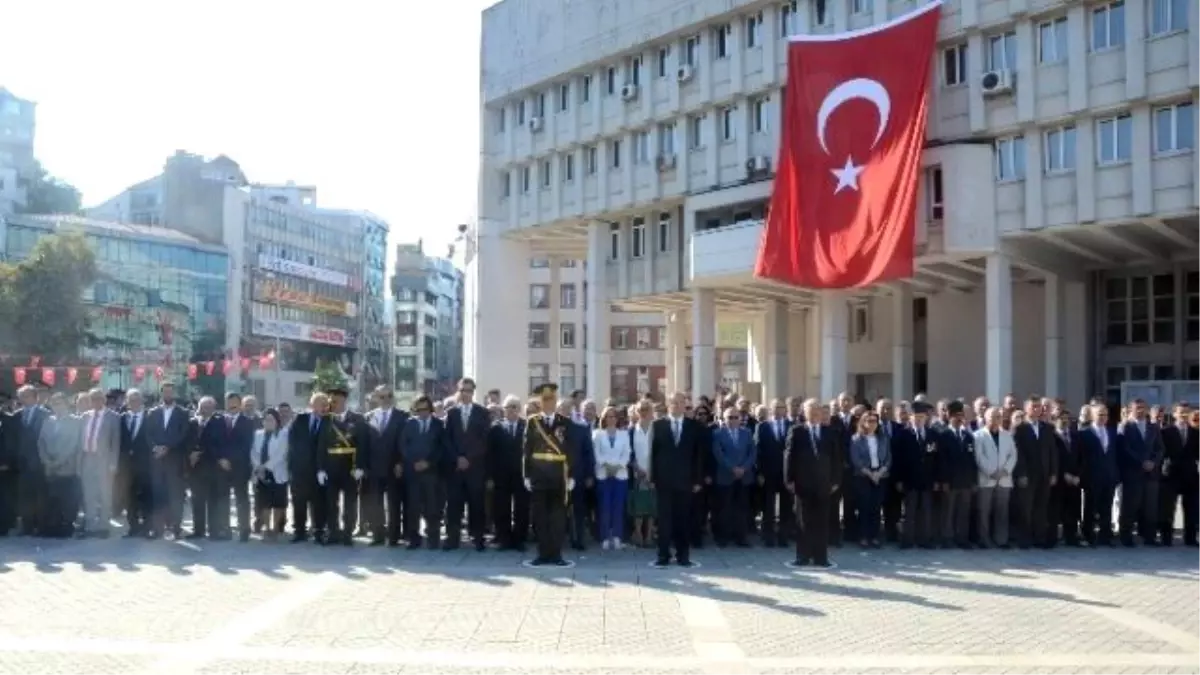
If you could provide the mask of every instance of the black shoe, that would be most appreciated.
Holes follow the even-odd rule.
[[[1185,545],[1189,547],[1200,547],[1200,541],[1195,539],[1185,540]]]
[[[484,552],[486,549],[485,543],[483,539],[476,539],[474,542],[475,551],[480,552]]]
[[[193,532],[185,536],[185,540],[191,541],[200,540],[205,538],[207,536],[202,532]]]
[[[660,569],[665,569],[669,567],[670,561],[669,559],[665,559],[659,558],[653,563],[653,567]]]
[[[377,547],[385,545],[386,541],[383,537],[374,537],[370,540],[369,545],[371,547]]]
[[[306,532],[295,532],[290,540],[292,544],[293,543],[298,543],[307,541],[308,537]]]
[[[148,540],[156,540],[160,538],[161,534],[156,530],[149,530],[143,534],[144,538]]]
[[[222,532],[209,536],[210,540],[217,541],[229,541],[232,539],[232,535],[227,532]]]
[[[345,547],[353,547],[354,543],[353,537],[346,536],[341,539],[341,544]]]
[[[398,539],[388,539],[386,543],[386,547],[392,548],[399,547],[402,542]]]
[[[811,560],[807,558],[797,558],[792,561],[791,566],[796,567],[805,567],[811,565]]]
[[[244,543],[249,541],[251,535],[250,531],[241,531],[238,536],[238,541]]]
[[[763,538],[762,543],[763,547],[768,548],[772,548],[776,547],[776,542],[775,538],[771,537],[769,538]]]
[[[144,536],[141,530],[137,528],[131,528],[124,534],[122,536],[123,539],[127,539],[138,538]]]
[[[677,566],[684,568],[693,568],[697,565],[691,561],[687,559],[677,560]]]
[[[898,546],[900,550],[908,550],[913,548],[913,544],[909,543],[902,543]]]
[[[446,551],[454,551],[460,549],[460,543],[454,541],[448,540],[441,544],[441,550]]]
[[[569,567],[570,563],[561,558],[556,559],[552,561],[553,566],[562,567]]]
[[[836,566],[829,561],[820,561],[812,563],[813,567],[824,569],[832,569]]]
[[[415,540],[410,542],[407,546],[407,550],[412,551],[421,550],[423,542],[419,540]]]
[[[511,549],[517,552],[523,553],[526,549],[525,543],[516,543],[512,545]]]
[[[528,563],[532,566],[541,566],[549,564],[549,562],[546,558],[538,557],[534,559]]]
[[[584,543],[580,541],[572,541],[570,545],[573,550],[581,552],[586,550],[586,547]]]

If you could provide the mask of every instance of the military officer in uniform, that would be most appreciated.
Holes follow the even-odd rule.
[[[326,488],[327,544],[341,543],[346,546],[352,546],[357,518],[357,501],[360,483],[365,475],[365,470],[369,461],[369,427],[362,416],[345,408],[348,392],[339,386],[327,390],[330,400],[329,431],[320,437],[317,446],[318,483]]]
[[[542,413],[531,416],[527,421],[523,443],[523,472],[525,488],[531,492],[532,517],[537,537],[538,556],[530,563],[535,566],[557,566],[564,567],[570,565],[562,557],[562,548],[565,535],[568,499],[574,484],[571,476],[568,436],[574,423],[568,418],[556,413],[557,384],[543,382],[533,393],[540,398]]]

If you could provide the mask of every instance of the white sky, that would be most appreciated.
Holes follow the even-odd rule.
[[[480,11],[496,0],[205,0],[201,2],[139,0],[34,0],[3,3],[0,85],[38,104],[36,152],[47,170],[80,188],[89,206],[159,172],[165,159],[178,148],[212,157],[222,152],[239,162],[251,181],[316,184],[320,206],[373,210],[390,221],[393,244],[424,236],[431,252],[441,256],[460,222],[474,221],[477,192]]]

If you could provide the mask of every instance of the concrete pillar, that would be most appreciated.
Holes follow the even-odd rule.
[[[527,394],[529,379],[528,325],[530,313],[527,291],[513,293],[513,289],[528,289],[530,251],[528,243],[502,237],[499,229],[485,222],[480,224],[477,254],[467,266],[464,290],[464,375],[475,377],[482,390],[497,388],[506,393]],[[497,278],[507,280],[502,284],[494,283]]]
[[[764,317],[756,314],[747,325],[747,358],[746,383],[753,383],[764,384],[765,370],[768,366],[768,346]]]
[[[1047,275],[1044,284],[1044,327],[1045,349],[1043,395],[1052,398],[1063,395],[1062,384],[1062,362],[1064,342],[1063,337],[1063,291],[1065,285],[1057,275]]]
[[[1086,401],[1090,395],[1087,377],[1065,377],[1065,373],[1086,373],[1092,363],[1088,346],[1088,335],[1092,325],[1092,315],[1088,303],[1088,287],[1084,281],[1062,281],[1063,290],[1061,302],[1063,320],[1062,345],[1072,345],[1071,349],[1063,349],[1063,359],[1060,380],[1062,384],[1061,395],[1076,409]]]
[[[693,331],[692,350],[692,396],[694,400],[702,395],[711,396],[716,389],[715,356],[716,318],[715,293],[711,289],[692,288],[692,327]]]
[[[786,303],[779,301],[769,301],[762,323],[767,355],[764,364],[759,364],[763,375],[763,389],[762,402],[766,403],[775,398],[782,398],[789,395],[790,366],[789,351],[789,327],[790,315]]]
[[[686,391],[688,378],[687,369],[687,329],[686,312],[678,311],[668,314],[666,324],[667,328],[666,361],[668,376],[668,391],[672,393],[678,391]]]
[[[985,290],[986,340],[986,394],[993,401],[999,401],[1012,390],[1012,287],[1011,264],[1006,254],[994,253],[986,257]]]
[[[821,342],[821,375],[820,396],[822,401],[827,402],[846,389],[848,381],[847,356],[849,308],[847,295],[842,291],[827,290],[819,292]]]
[[[549,351],[550,355],[549,370],[550,381],[561,386],[561,337],[562,333],[561,324],[561,262],[556,258],[551,258],[549,262]]]
[[[819,303],[808,309],[805,317],[806,343],[806,359],[809,366],[803,394],[806,398],[818,397],[821,391],[822,355],[821,322],[821,309]]]
[[[609,306],[607,296],[606,266],[609,223],[593,221],[588,225],[588,253],[586,265],[587,294],[586,327],[588,338],[586,353],[587,377],[586,390],[589,397],[603,400],[611,395],[611,372]]]
[[[785,348],[790,357],[788,361],[788,382],[790,386],[786,389],[783,396],[801,396],[805,394],[808,384],[808,337],[805,316],[805,312],[789,312],[787,318],[787,332],[788,338]]]
[[[893,401],[907,400],[914,395],[914,381],[913,364],[914,360],[913,315],[912,311],[913,303],[911,287],[906,284],[896,284],[892,294],[893,303],[892,314],[892,397]]]

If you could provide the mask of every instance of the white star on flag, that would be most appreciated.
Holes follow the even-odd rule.
[[[842,169],[830,169],[831,173],[837,178],[837,184],[834,191],[835,196],[844,189],[851,189],[855,191],[859,191],[858,180],[859,175],[864,171],[864,167],[855,165],[851,157],[847,157],[846,163]]]

